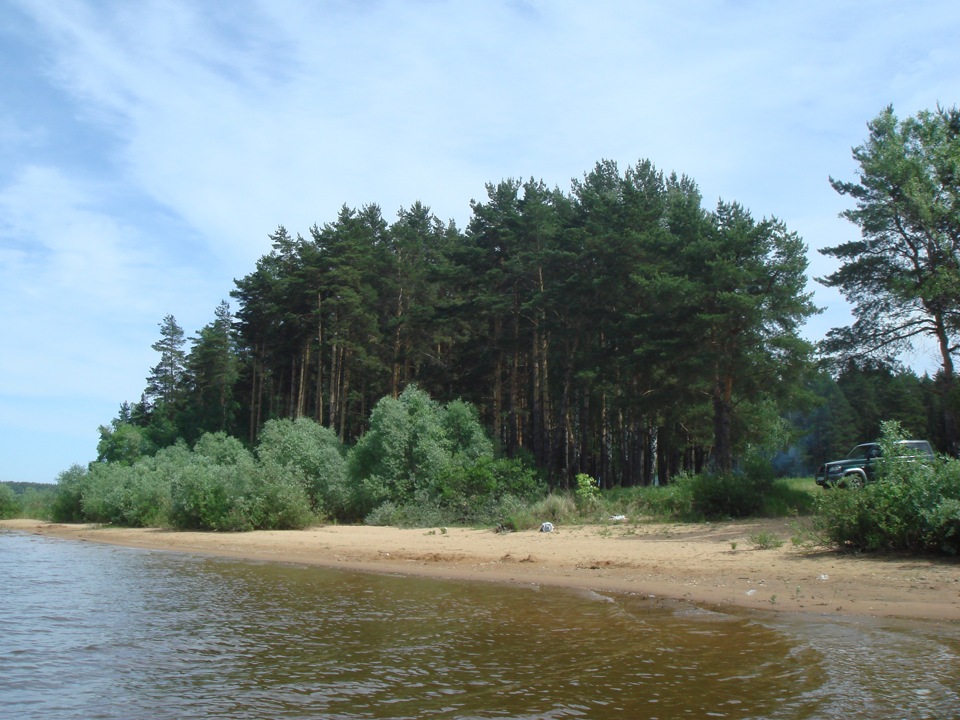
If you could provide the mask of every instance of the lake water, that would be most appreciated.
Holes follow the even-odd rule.
[[[788,615],[705,612],[681,605],[665,609],[642,597],[408,578],[234,561],[129,549],[0,531],[0,717],[13,719],[176,718],[708,718],[960,718],[960,629],[957,625]]]

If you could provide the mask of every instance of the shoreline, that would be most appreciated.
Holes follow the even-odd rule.
[[[898,556],[852,556],[833,551],[801,549],[790,543],[795,521],[778,519],[708,524],[622,524],[558,527],[551,534],[534,531],[499,533],[489,529],[451,528],[406,529],[347,525],[319,526],[303,530],[224,533],[59,524],[20,519],[0,521],[0,529],[72,540],[104,543],[134,548],[432,578],[552,586],[643,595],[656,600],[677,601],[708,609],[733,608],[830,616],[891,617],[935,621],[960,621],[960,563],[956,559]],[[755,549],[749,539],[761,533],[784,540],[780,548]]]

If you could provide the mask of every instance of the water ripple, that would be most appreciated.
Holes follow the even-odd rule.
[[[0,532],[0,706],[11,717],[30,719],[197,718],[591,718],[654,717],[791,718],[945,717],[960,705],[960,635],[955,627],[774,617],[756,618],[655,608],[644,598],[431,581],[229,561],[86,544]]]

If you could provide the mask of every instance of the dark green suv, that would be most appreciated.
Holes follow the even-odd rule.
[[[826,489],[836,487],[859,488],[874,479],[877,458],[881,456],[881,446],[877,443],[867,443],[856,446],[843,460],[829,462],[820,466],[815,477],[816,483]],[[933,461],[935,457],[930,443],[924,440],[905,440],[898,443],[903,449],[899,457],[915,457],[919,459]]]

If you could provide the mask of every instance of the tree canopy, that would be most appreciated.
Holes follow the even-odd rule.
[[[739,203],[722,201],[708,210],[693,179],[664,174],[646,159],[622,170],[613,161],[600,161],[565,193],[536,180],[509,179],[487,185],[485,197],[471,201],[471,216],[465,230],[440,220],[420,201],[400,210],[390,224],[375,203],[355,209],[344,206],[335,219],[294,236],[281,225],[270,237],[272,248],[233,289],[234,311],[224,302],[183,353],[183,334],[170,315],[161,323],[160,362],[151,374],[143,402],[126,418],[159,448],[180,437],[192,443],[205,433],[227,432],[254,446],[270,421],[309,418],[326,426],[342,443],[356,444],[388,411],[381,398],[399,398],[413,383],[439,404],[463,399],[490,430],[498,452],[509,457],[529,456],[555,485],[568,486],[579,472],[596,477],[603,486],[646,484],[709,464],[727,471],[748,446],[765,442],[769,424],[755,421],[771,406],[783,412],[795,406],[812,364],[812,347],[799,335],[804,319],[816,311],[805,291],[807,258],[804,242],[778,219],[757,219]],[[104,430],[105,453],[121,454],[124,427]]]

